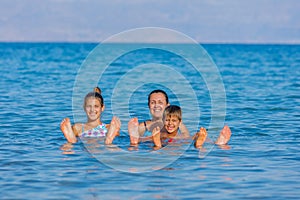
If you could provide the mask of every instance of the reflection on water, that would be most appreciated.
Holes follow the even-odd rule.
[[[73,144],[69,143],[66,143],[62,145],[60,149],[61,150],[63,151],[63,154],[74,154],[75,152],[73,149]]]
[[[134,150],[129,150],[129,139],[125,127],[120,137],[116,138],[113,146],[105,146],[101,139],[82,141],[72,145],[67,143],[59,129],[60,121],[65,117],[70,117],[73,124],[72,109],[72,90],[78,68],[95,44],[76,44],[0,43],[0,70],[1,74],[0,85],[0,118],[1,124],[0,157],[0,192],[3,199],[135,199],[256,199],[297,199],[300,195],[299,184],[299,111],[300,105],[298,92],[300,85],[300,47],[296,45],[206,45],[205,47],[219,67],[226,91],[226,111],[225,122],[231,127],[232,137],[227,150],[220,146],[205,146],[199,150],[188,144],[175,144],[154,152],[151,143],[144,143]],[[199,130],[200,126],[206,127],[212,142],[222,127],[208,127],[211,120],[211,98],[203,80],[199,81],[193,70],[186,70],[185,66],[181,64],[188,81],[194,83],[195,92],[198,98],[200,114],[199,124],[191,128],[191,135]],[[164,86],[147,84],[138,88],[129,100],[129,116],[137,116],[142,120],[149,119],[147,104],[147,94],[152,90]],[[112,92],[111,74],[98,83],[103,90],[106,108],[101,119],[108,124],[112,116],[110,99]],[[170,94],[170,101],[176,104],[181,104],[180,97],[189,103],[188,109],[194,109],[196,105],[191,103],[189,94],[178,96],[167,88],[163,88]],[[113,63],[120,68],[119,74],[136,59],[143,60],[137,53],[132,55],[129,61]],[[191,124],[196,120],[185,107],[184,124]],[[169,64],[179,60],[173,57]],[[174,80],[176,87],[181,85]],[[159,55],[163,61],[165,55]]]
[[[90,139],[86,138],[81,140],[85,148],[89,153],[103,164],[117,170],[127,172],[131,172],[134,167],[134,173],[142,173],[151,171],[163,168],[167,166],[171,163],[177,160],[189,146],[189,143],[185,142],[170,143],[159,150],[155,150],[152,142],[146,142],[142,143],[137,147],[130,147],[129,137],[121,137],[116,139],[118,141],[111,145],[105,145],[103,139]]]

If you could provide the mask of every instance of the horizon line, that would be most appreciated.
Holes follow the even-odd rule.
[[[195,41],[199,44],[222,44],[227,45],[225,44],[236,45],[241,45],[245,44],[250,45],[300,45],[300,41],[294,42],[274,42],[276,41],[270,42],[249,41],[241,42],[243,41],[238,42],[234,41],[207,41],[203,42]],[[33,41],[35,40],[21,41],[20,40],[2,41],[0,39],[0,43],[70,43],[79,44],[77,43],[95,44],[99,44],[103,42],[99,41],[82,41],[76,40],[72,41],[64,40],[66,41],[60,40],[41,40]],[[118,41],[114,42],[104,42],[104,44],[139,44],[143,43],[148,44],[146,43],[153,44],[195,44],[193,43],[189,43],[169,42],[137,42],[127,42]]]

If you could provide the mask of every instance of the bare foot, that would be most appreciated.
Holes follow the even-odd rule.
[[[118,117],[114,116],[111,121],[109,129],[106,137],[105,144],[112,144],[112,142],[116,136],[120,135],[119,134],[120,129],[121,125],[120,119]]]
[[[161,140],[160,136],[161,136],[160,130],[161,130],[159,126],[158,126],[152,130],[152,137],[155,147],[159,147],[159,149],[162,145],[161,144]]]
[[[227,144],[230,139],[231,135],[231,131],[229,127],[226,124],[221,131],[219,136],[216,141],[215,144],[219,145],[223,145]]]
[[[130,137],[130,145],[135,146],[137,146],[139,141],[139,137],[138,128],[139,124],[138,122],[138,118],[132,118],[128,123],[128,130]]]
[[[201,127],[199,132],[196,133],[194,137],[195,142],[194,144],[195,148],[200,148],[203,144],[205,141],[207,137],[207,132],[205,128]]]
[[[77,139],[72,129],[71,125],[70,120],[69,118],[64,118],[66,119],[63,119],[60,125],[60,128],[68,142],[72,143],[76,143],[77,141]]]

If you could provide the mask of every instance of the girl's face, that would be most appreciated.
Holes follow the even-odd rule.
[[[164,126],[168,133],[173,134],[177,134],[177,132],[179,128],[181,121],[177,116],[173,115],[170,115],[166,117],[164,121]]]
[[[152,118],[157,118],[162,119],[163,114],[164,110],[168,105],[165,98],[164,94],[160,93],[154,93],[150,95],[149,107],[150,113],[152,116]]]
[[[88,121],[94,121],[100,119],[101,113],[103,112],[104,108],[104,106],[101,106],[100,102],[97,98],[93,97],[90,97],[86,99],[85,106],[84,108],[88,119]]]

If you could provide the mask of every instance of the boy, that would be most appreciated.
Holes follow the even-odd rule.
[[[164,126],[161,130],[160,127],[158,127],[154,128],[152,132],[152,138],[156,149],[158,149],[162,147],[162,141],[165,142],[172,142],[173,139],[181,139],[186,138],[178,132],[180,126],[182,121],[182,112],[180,107],[175,105],[170,105],[165,108],[163,115],[163,120]],[[201,127],[199,131],[193,136],[194,144],[195,148],[199,148],[202,146],[206,139],[207,135],[206,129],[202,127]],[[218,138],[214,144],[223,145],[227,144],[230,139],[231,135],[231,131],[227,125],[222,129]]]

